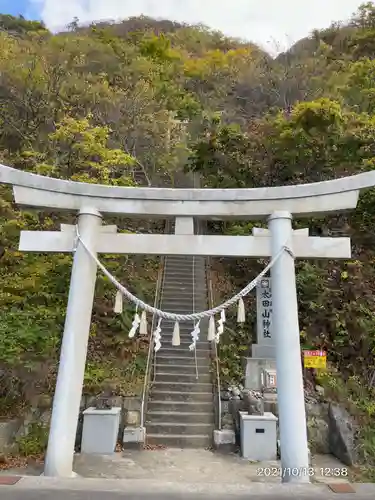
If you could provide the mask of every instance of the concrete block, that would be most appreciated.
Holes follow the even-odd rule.
[[[255,390],[257,391],[261,390],[262,386],[261,374],[264,369],[276,370],[276,363],[275,359],[262,359],[253,357],[251,358],[246,358],[245,383],[245,389]]]
[[[133,426],[135,427],[139,425],[140,423],[140,413],[141,412],[132,410],[133,411],[127,411],[125,415],[125,425],[128,426]]]
[[[83,412],[84,419],[83,426],[81,450],[82,453],[91,454],[111,454],[115,452],[119,429],[121,414],[121,407],[114,407],[110,409],[98,409],[91,407]]]
[[[241,438],[241,453],[244,458],[255,461],[273,461],[277,459],[277,417],[271,413],[265,412],[264,415],[249,415],[242,411],[240,414]]]
[[[254,358],[265,359],[271,359],[275,360],[276,358],[276,353],[275,346],[273,345],[269,345],[253,344],[252,347],[252,355]]]
[[[223,429],[221,430],[214,430],[214,448],[219,451],[226,452],[232,452],[235,446],[236,441],[235,434],[234,430],[230,429]]]
[[[137,397],[128,396],[124,397],[123,396],[123,401],[122,403],[124,410],[131,410],[129,411],[138,410],[138,412],[141,408],[141,398]]]
[[[175,234],[178,235],[193,235],[194,233],[194,221],[193,217],[176,217],[175,222]]]
[[[123,435],[123,442],[124,448],[142,448],[145,442],[146,432],[145,427],[125,427]]]

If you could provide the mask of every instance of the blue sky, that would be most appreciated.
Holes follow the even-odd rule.
[[[20,14],[24,15],[24,17],[32,19],[36,18],[41,17],[41,12],[39,7],[34,3],[29,0],[0,0],[0,13],[11,14],[16,16]]]
[[[53,32],[66,26],[75,16],[84,22],[98,20],[121,19],[142,14],[158,18],[164,18],[191,23],[202,23],[231,36],[253,41],[272,52],[283,50],[301,38],[309,35],[314,28],[328,27],[332,21],[347,20],[364,0],[211,0],[152,0],[0,0],[0,13],[23,14],[26,18],[42,19]]]

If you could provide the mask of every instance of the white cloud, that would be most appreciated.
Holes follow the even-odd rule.
[[[76,16],[82,22],[115,19],[121,19],[133,16],[144,15],[190,23],[203,23],[228,35],[250,40],[270,49],[275,47],[275,43],[280,44],[282,48],[309,34],[314,28],[323,28],[329,26],[332,21],[347,20],[363,0],[235,0],[229,1],[217,0],[30,0],[38,5],[41,17],[49,28],[54,31],[66,26]]]

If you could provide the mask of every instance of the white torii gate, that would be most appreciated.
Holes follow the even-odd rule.
[[[271,270],[273,290],[273,330],[276,342],[279,417],[283,481],[304,481],[309,479],[303,472],[309,465],[300,346],[294,258],[350,258],[350,238],[318,238],[292,232],[292,214],[300,217],[345,210],[356,207],[360,189],[375,186],[375,171],[336,180],[302,185],[253,189],[178,189],[113,187],[58,180],[23,172],[0,165],[0,183],[12,184],[15,202],[21,206],[78,211],[78,229],[83,240],[93,253],[124,253],[166,255],[195,255],[261,257],[275,257],[286,244],[295,255],[284,252]],[[61,231],[49,232],[22,231],[19,249],[25,251],[48,252],[70,252],[75,250],[71,281],[45,467],[45,476],[72,477],[73,454],[84,375],[87,347],[91,318],[97,267],[81,243],[76,241],[73,226],[62,225]],[[102,213],[162,218],[173,217],[193,217],[205,219],[268,219],[269,235],[261,234],[257,236],[161,235],[115,234],[115,226],[101,226]]]

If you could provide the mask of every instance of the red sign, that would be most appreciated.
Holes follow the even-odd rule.
[[[303,355],[306,357],[312,357],[316,356],[321,357],[326,357],[327,353],[325,351],[319,350],[303,350]]]

